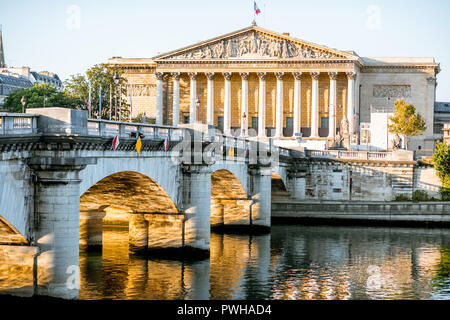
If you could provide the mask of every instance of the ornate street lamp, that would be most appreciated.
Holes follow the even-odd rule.
[[[22,106],[22,113],[26,113],[25,112],[26,99],[24,95],[21,100]]]

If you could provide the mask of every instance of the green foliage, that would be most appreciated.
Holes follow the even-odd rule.
[[[141,112],[138,116],[132,119],[132,122],[137,123],[141,123],[154,124],[156,123],[156,119],[154,118],[150,118],[146,116],[142,113]]]
[[[442,186],[441,193],[443,200],[450,200],[450,145],[448,145],[444,142],[443,142],[436,145],[435,151],[433,155],[433,161],[434,167],[438,176],[442,182]]]
[[[397,195],[395,198],[395,201],[403,202],[408,201],[410,201],[409,197],[403,194],[399,194],[401,195]]]
[[[18,113],[22,113],[22,105],[21,101],[22,97],[26,97],[26,102],[25,109],[33,108],[54,107],[81,109],[85,106],[82,101],[74,97],[72,97],[63,92],[61,92],[48,84],[37,84],[33,86],[34,87],[18,90],[12,93],[7,97],[4,104],[4,108],[9,112]]]
[[[412,200],[416,202],[419,202],[430,201],[431,199],[426,191],[420,190],[415,190],[412,196]]]
[[[416,115],[416,108],[411,104],[407,104],[404,99],[395,101],[395,108],[396,110],[393,116],[389,117],[391,124],[387,125],[390,133],[402,135],[406,137],[405,141],[406,149],[408,149],[408,138],[412,136],[421,136],[426,129],[426,124],[422,117],[418,112]]]
[[[110,105],[112,105],[112,120],[118,120],[120,111],[119,105],[120,95],[122,95],[121,120],[129,119],[130,107],[125,98],[127,95],[127,79],[121,73],[120,69],[107,64],[97,64],[87,70],[86,75],[72,75],[69,79],[64,82],[65,90],[68,95],[83,101],[84,109],[88,110],[89,92],[89,84],[91,87],[91,118],[98,118],[100,97],[100,86],[102,91],[102,119],[109,119]],[[120,79],[117,87],[114,81],[114,75],[116,71],[120,74]],[[115,119],[116,111],[117,107],[117,119]]]

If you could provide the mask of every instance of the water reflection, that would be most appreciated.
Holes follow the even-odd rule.
[[[124,228],[104,228],[104,243],[103,254],[80,253],[80,299],[303,299],[450,299],[450,232],[446,230],[366,228],[350,227],[274,226],[270,235],[258,236],[211,234],[211,259],[198,262],[187,262],[146,259],[128,255],[128,230]]]

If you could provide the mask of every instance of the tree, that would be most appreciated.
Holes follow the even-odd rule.
[[[26,97],[26,108],[60,107],[64,108],[81,109],[83,108],[83,102],[77,98],[71,97],[48,84],[36,84],[32,87],[18,90],[10,94],[6,99],[3,107],[10,112],[17,113],[22,112],[22,105],[21,101],[22,97]]]
[[[426,124],[422,117],[418,112],[416,115],[416,108],[411,104],[407,104],[404,99],[396,101],[394,106],[396,110],[393,116],[389,117],[391,124],[388,124],[388,128],[390,133],[397,134],[405,136],[405,144],[407,150],[408,148],[408,139],[413,136],[421,136],[426,129]]]
[[[121,88],[122,102],[121,119],[129,119],[130,108],[128,103],[122,98],[127,96],[127,79],[123,77],[119,68],[106,64],[97,64],[86,71],[86,75],[77,74],[72,76],[64,82],[65,92],[70,96],[83,101],[86,110],[88,109],[89,93],[89,85],[91,88],[91,113],[92,117],[97,117],[99,112],[100,90],[101,86],[102,98],[102,119],[109,119],[110,105],[112,105],[112,120],[119,120],[119,102],[120,98],[119,88]],[[117,87],[114,81],[114,76],[117,70],[120,77]],[[116,106],[117,104],[117,119],[114,118]],[[117,93],[117,102],[116,99],[116,91]]]
[[[435,151],[433,155],[433,161],[434,167],[438,175],[442,182],[442,188],[441,193],[444,198],[450,197],[450,146],[444,142],[436,145]]]

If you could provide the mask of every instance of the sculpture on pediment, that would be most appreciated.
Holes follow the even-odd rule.
[[[317,50],[302,44],[293,43],[287,39],[280,40],[266,35],[255,32],[251,32],[243,35],[225,40],[221,40],[211,45],[206,45],[200,48],[170,57],[168,59],[188,60],[191,59],[224,59],[236,57],[242,57],[248,54],[258,55],[264,58],[297,58],[312,59],[316,58],[325,59],[337,57],[329,52]]]

